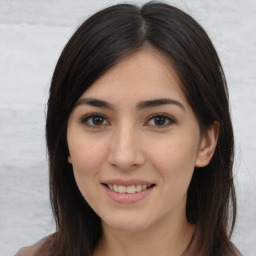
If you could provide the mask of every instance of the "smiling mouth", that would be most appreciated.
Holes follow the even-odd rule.
[[[151,188],[155,186],[155,184],[151,184],[147,185],[143,184],[144,185],[136,185],[126,186],[114,184],[102,184],[104,185],[110,189],[112,191],[117,192],[115,193],[126,194],[134,194]]]

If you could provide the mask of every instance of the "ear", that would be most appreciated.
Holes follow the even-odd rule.
[[[204,167],[208,165],[214,153],[217,143],[219,132],[220,125],[219,122],[215,121],[205,132],[202,136],[201,139],[200,145],[197,153],[197,157],[195,165],[197,167]]]
[[[72,160],[70,154],[68,157],[68,161],[71,165],[72,164]]]

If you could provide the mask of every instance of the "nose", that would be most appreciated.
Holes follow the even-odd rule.
[[[110,144],[108,157],[108,161],[111,165],[116,167],[121,171],[127,171],[135,168],[142,165],[145,161],[145,157],[143,153],[143,147],[139,137],[140,136],[134,127],[129,127],[124,125],[120,127],[118,127],[114,130],[112,135],[110,139]]]

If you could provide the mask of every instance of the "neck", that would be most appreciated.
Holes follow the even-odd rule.
[[[146,230],[135,232],[127,232],[113,229],[102,223],[103,230],[103,234],[102,239],[95,251],[94,256],[108,256],[112,255],[119,256],[132,256],[136,255],[145,256],[157,255],[166,256],[182,256],[186,250],[189,245],[193,235],[194,231],[194,226],[188,223],[185,217],[182,220],[170,223],[166,223],[166,221],[161,223],[157,223],[151,227]]]

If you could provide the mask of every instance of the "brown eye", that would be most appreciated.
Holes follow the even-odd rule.
[[[160,116],[159,117],[155,117],[154,120],[155,125],[165,125],[166,121],[166,117]]]
[[[103,115],[99,114],[91,114],[87,116],[81,120],[82,123],[90,127],[95,128],[99,128],[106,125],[109,125],[109,123]]]
[[[102,125],[104,122],[104,118],[103,118],[100,116],[94,116],[96,117],[92,117],[92,121],[93,125],[97,125],[95,126]]]
[[[174,123],[175,123],[173,119],[168,115],[164,114],[155,114],[157,115],[153,115],[148,121],[146,125],[159,127],[160,128],[165,127]]]

